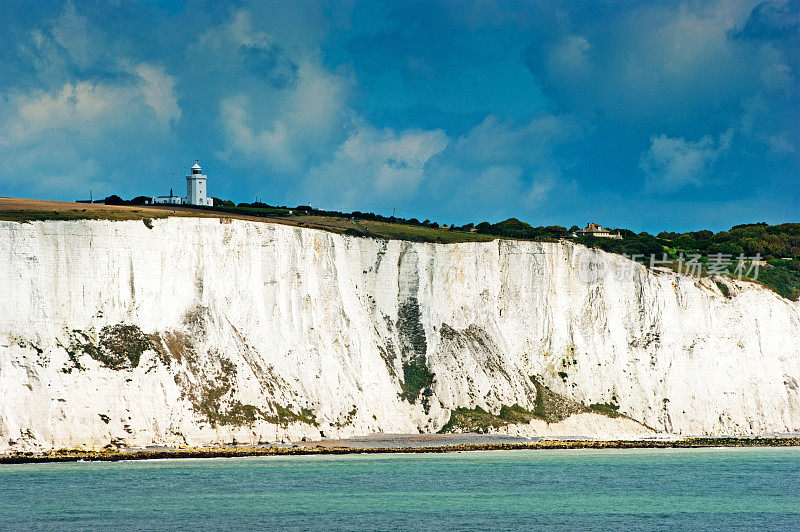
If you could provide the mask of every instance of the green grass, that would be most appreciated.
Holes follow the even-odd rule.
[[[715,281],[715,283],[720,291],[724,297],[729,298],[731,297],[730,292],[728,286],[721,282],[717,281]]]
[[[253,207],[249,206],[223,207],[219,207],[195,209],[199,212],[227,214],[265,218],[270,221],[346,234],[350,236],[435,243],[482,242],[494,240],[499,237],[464,231],[456,231],[447,229],[366,219],[355,219],[348,215],[333,216],[320,213],[305,214],[302,210],[279,207]]]
[[[440,429],[438,433],[463,432],[485,433],[509,424],[526,424],[535,419],[539,419],[549,423],[559,422],[574,414],[590,411],[614,417],[619,416],[614,405],[594,405],[587,407],[571,400],[551,390],[539,382],[535,377],[530,377],[536,389],[536,398],[533,411],[528,410],[517,404],[509,406],[502,404],[498,414],[491,414],[480,407],[470,408],[459,407],[453,410],[447,423]]]
[[[242,206],[224,207],[216,206],[218,207],[209,208],[205,207],[201,210],[208,211],[244,215],[250,216],[265,217],[281,216],[290,215],[293,210],[287,208],[275,207],[248,207]]]
[[[771,268],[762,266],[759,271],[758,278],[754,281],[769,288],[784,297],[790,300],[797,301],[800,296],[800,271],[791,268],[789,261],[779,261],[782,263],[777,265],[777,261],[770,261]]]
[[[112,209],[72,209],[59,211],[41,210],[0,210],[0,220],[26,223],[36,221],[62,221],[95,220],[124,221],[135,220],[150,220],[167,217],[168,213],[161,213],[157,211]]]
[[[492,429],[496,429],[508,424],[509,422],[478,407],[471,409],[459,407],[452,412],[449,420],[439,431],[439,433],[465,432],[486,433]]]
[[[530,411],[516,404],[510,406],[502,405],[498,415],[499,418],[509,423],[529,423],[533,418],[538,417],[536,413]]]
[[[412,403],[416,402],[420,395],[429,395],[435,376],[427,367],[425,357],[418,357],[412,361],[403,364],[403,370],[404,378],[401,386],[402,390],[401,397],[406,400]]]
[[[135,325],[118,324],[113,326],[106,326],[101,329],[97,344],[88,333],[78,330],[73,330],[70,335],[70,345],[65,348],[72,366],[67,368],[65,372],[69,373],[72,369],[83,370],[79,362],[79,355],[85,354],[102,363],[105,367],[116,370],[132,369],[138,366],[142,354],[148,350],[156,350],[151,337],[145,334]]]
[[[452,231],[447,229],[401,224],[395,224],[384,222],[363,220],[358,222],[356,230],[360,230],[364,236],[394,240],[403,240],[419,242],[446,243],[475,242],[486,242],[495,240],[499,237],[463,231]]]
[[[536,399],[533,412],[534,416],[549,423],[561,421],[573,414],[587,411],[585,406],[571,400],[564,396],[553,391],[542,383],[534,376],[529,376],[536,390]]]
[[[314,414],[311,410],[302,407],[299,412],[295,412],[288,406],[275,405],[276,414],[272,416],[266,416],[266,420],[274,424],[285,426],[293,422],[299,422],[314,426],[318,426],[319,424]]]
[[[614,418],[618,417],[622,415],[618,412],[619,406],[611,403],[594,403],[589,406],[589,409],[593,412],[605,415]]]
[[[537,418],[549,422],[560,421],[560,417],[554,415],[543,406],[544,401],[539,399],[535,411],[530,411],[517,404],[511,405],[501,405],[498,414],[492,414],[477,406],[471,409],[460,407],[455,409],[447,423],[440,429],[439,433],[463,432],[486,433],[492,429],[496,429],[511,424],[526,424]]]

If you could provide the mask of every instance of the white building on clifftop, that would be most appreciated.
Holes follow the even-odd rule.
[[[186,177],[187,183],[187,196],[184,198],[173,195],[172,189],[170,189],[170,195],[151,198],[153,204],[182,204],[202,206],[213,206],[213,199],[208,197],[206,184],[207,176],[202,173],[202,169],[197,160]]]

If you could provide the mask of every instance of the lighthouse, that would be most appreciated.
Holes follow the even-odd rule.
[[[190,172],[186,177],[187,183],[187,196],[184,202],[187,204],[203,206],[211,206],[211,199],[207,197],[207,191],[206,184],[207,176],[202,173],[202,168],[196,160],[195,164],[191,167]]]

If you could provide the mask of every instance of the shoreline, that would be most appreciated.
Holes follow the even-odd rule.
[[[319,455],[440,453],[507,450],[568,450],[591,449],[654,449],[732,447],[800,447],[800,437],[766,437],[762,438],[709,437],[669,440],[545,440],[521,443],[467,443],[433,446],[411,447],[361,447],[342,445],[307,445],[287,447],[277,446],[223,446],[219,447],[153,450],[125,450],[103,451],[61,450],[38,453],[21,453],[0,455],[0,464],[50,463],[83,461],[108,462],[135,460],[204,458],[236,458],[256,456],[298,456]]]

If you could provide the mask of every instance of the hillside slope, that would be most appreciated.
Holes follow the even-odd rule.
[[[431,432],[477,420],[481,429],[527,434],[583,431],[610,438],[650,433],[649,429],[684,434],[755,434],[800,431],[800,306],[754,284],[729,281],[727,298],[712,280],[662,275],[614,255],[569,244],[505,241],[441,245],[359,238],[274,224],[209,218],[169,218],[143,221],[0,222],[0,450],[86,446],[252,442],[355,435],[376,432]]]

